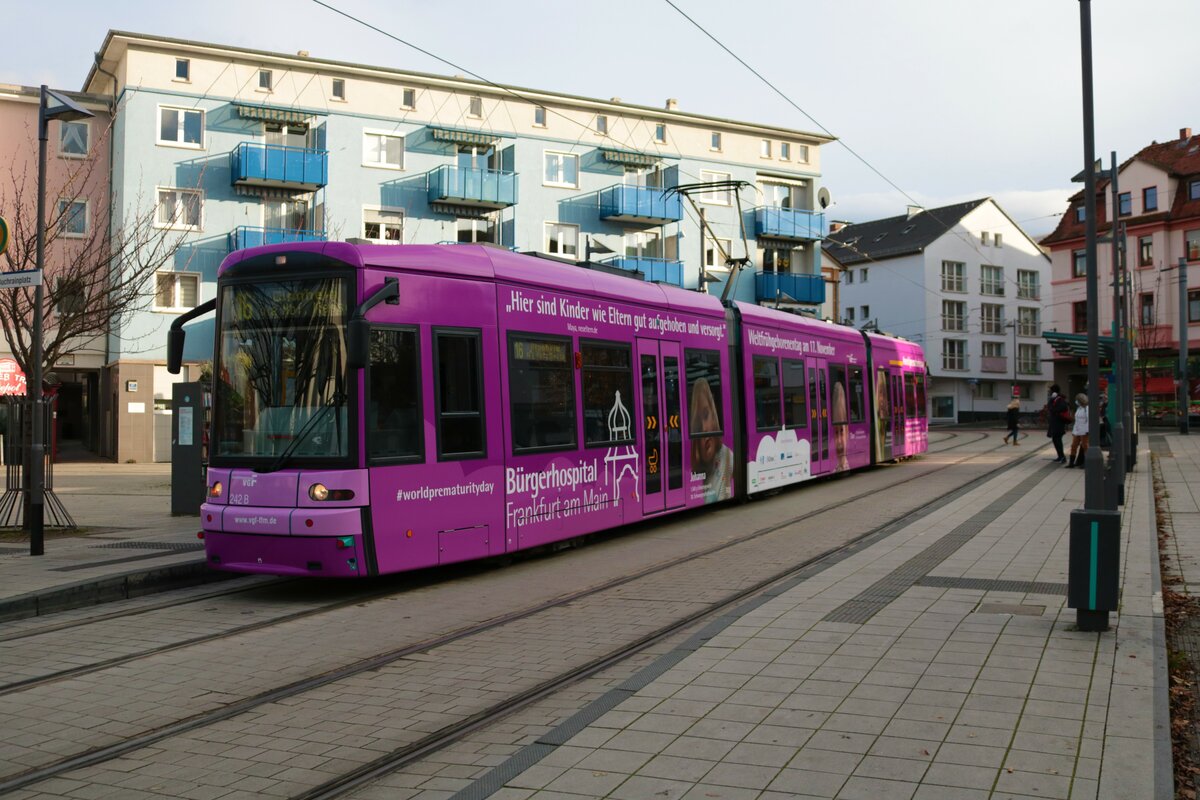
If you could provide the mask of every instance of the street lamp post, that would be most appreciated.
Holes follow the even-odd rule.
[[[44,555],[44,456],[45,452],[42,391],[43,373],[43,355],[44,257],[46,225],[45,207],[46,169],[49,122],[54,119],[70,121],[94,116],[91,112],[42,85],[40,91],[38,130],[39,154],[37,182],[36,265],[40,277],[36,283],[32,325],[31,379],[27,388],[31,402],[31,438],[28,467],[30,554],[35,556]],[[53,106],[48,105],[51,99],[58,104]]]

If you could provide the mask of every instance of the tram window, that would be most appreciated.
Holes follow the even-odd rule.
[[[916,376],[916,396],[917,402],[914,416],[924,417],[926,413],[926,392],[925,375],[919,372]]]
[[[422,428],[419,343],[417,331],[391,328],[372,328],[370,339],[370,366],[367,378],[368,398],[368,429],[366,438],[369,457],[373,459],[393,459],[420,460],[422,456],[421,435]]]
[[[916,389],[917,377],[915,374],[909,373],[904,376],[906,395],[906,414],[908,418],[914,418],[918,416],[917,405],[917,387]]]
[[[714,350],[687,350],[685,354],[689,418],[689,431],[692,438],[721,434],[723,430],[722,397],[720,354]]]
[[[783,401],[784,423],[787,428],[806,428],[808,423],[803,360],[782,359]]]
[[[435,360],[437,396],[437,426],[439,459],[481,458],[486,455],[484,428],[481,354],[479,331],[435,331]]]
[[[781,415],[781,400],[778,358],[755,356],[753,360],[753,373],[757,431],[770,431],[779,430]]]
[[[629,410],[633,401],[633,379],[630,346],[625,344],[583,341],[581,345],[583,410],[585,443],[588,447],[634,444],[633,414]]]
[[[864,397],[864,372],[862,366],[850,365],[849,370],[849,422],[861,422],[865,420]]]
[[[509,382],[511,401],[511,427],[514,453],[575,447],[576,442],[576,411],[574,375],[571,340],[566,338],[519,335],[511,335],[509,339]]]

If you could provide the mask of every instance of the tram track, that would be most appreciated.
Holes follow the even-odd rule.
[[[477,623],[397,648],[315,676],[311,676],[145,732],[106,746],[97,747],[39,768],[32,769],[0,781],[0,794],[112,759],[170,737],[201,729],[267,704],[277,702],[370,671],[379,669],[414,654],[424,653],[578,601],[737,546],[845,505],[877,494],[877,488],[762,527],[746,535],[646,567],[634,573]],[[850,548],[899,520],[893,519],[876,528],[793,566],[592,661],[477,713],[459,723],[445,728],[391,756],[406,764],[439,746],[436,742],[448,742],[515,709],[621,661],[692,624],[810,564]],[[965,484],[930,500],[917,508],[925,508],[974,487],[1033,456],[1033,452],[985,472]],[[996,451],[998,446],[921,472],[885,487],[889,490]],[[936,450],[942,452],[986,439],[988,433]],[[233,631],[208,638],[220,638],[236,635]],[[43,683],[63,678],[47,676]],[[946,442],[959,437],[951,434]]]
[[[445,579],[444,572],[401,588],[391,586],[357,594],[343,600],[262,620],[221,631],[193,637],[151,648],[57,671],[0,684],[0,697],[54,682],[78,677],[186,648],[260,630],[275,625],[299,620],[400,594]],[[33,637],[97,623],[123,619],[148,613],[258,590],[276,589],[287,584],[296,583],[302,579],[286,578],[275,581],[205,593],[199,596],[164,602],[136,609],[90,616],[86,619],[55,624],[32,631],[25,631],[0,638],[0,642]],[[826,504],[812,511],[810,515],[824,513],[846,503],[856,502],[876,492],[865,492],[848,499]],[[987,433],[931,452],[940,453],[979,442],[987,438]],[[720,547],[729,547],[762,535],[757,531],[744,537],[724,543]],[[960,438],[959,433],[949,433],[935,444]],[[962,462],[955,462],[924,472],[925,476]],[[917,477],[913,476],[893,485],[902,485]],[[458,564],[455,569],[471,568]],[[697,557],[708,554],[702,551]],[[795,489],[812,484],[803,484]],[[793,524],[794,520],[783,524]]]

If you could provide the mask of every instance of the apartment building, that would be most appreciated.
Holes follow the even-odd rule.
[[[1153,142],[1118,166],[1118,194],[1114,203],[1109,180],[1098,180],[1096,191],[1097,230],[1100,238],[1110,238],[1116,220],[1118,245],[1123,245],[1126,271],[1129,277],[1130,319],[1137,356],[1134,373],[1134,395],[1144,412],[1151,416],[1176,409],[1176,369],[1180,340],[1178,328],[1181,313],[1187,315],[1187,346],[1192,359],[1200,355],[1200,136],[1183,127],[1176,138],[1161,143]],[[1055,302],[1047,318],[1048,328],[1068,334],[1086,334],[1090,309],[1086,300],[1085,196],[1082,190],[1071,197],[1070,204],[1054,232],[1041,241],[1050,252]],[[1113,266],[1111,243],[1103,240],[1098,245],[1099,308],[1094,309],[1102,335],[1111,335]],[[1055,380],[1071,392],[1082,391],[1087,381],[1086,362],[1069,352],[1055,357]],[[1186,295],[1181,305],[1178,263],[1182,257],[1189,268]]]
[[[929,374],[930,418],[936,421],[966,421],[999,417],[1016,391],[1024,411],[1033,411],[1044,403],[1043,388],[1050,380],[1049,352],[1041,340],[1043,309],[1048,305],[1049,261],[1037,244],[990,197],[928,210],[912,206],[902,215],[841,227],[826,238],[822,251],[829,264],[841,268],[842,281],[838,303],[842,323],[871,328],[908,338],[924,346]]]
[[[155,404],[168,404],[173,380],[165,371],[165,333],[173,317],[214,295],[217,266],[231,250],[263,243],[358,238],[387,243],[484,242],[571,259],[603,261],[634,276],[717,294],[730,278],[725,259],[749,256],[754,268],[737,274],[732,297],[812,311],[825,299],[818,253],[827,226],[816,202],[820,178],[820,146],[831,139],[818,134],[691,113],[672,100],[657,108],[382,67],[324,60],[304,51],[291,55],[113,31],[106,38],[84,88],[113,98],[117,109],[112,174],[116,208],[126,209],[148,204],[157,209],[159,223],[185,235],[172,265],[158,274],[154,307],[115,332],[110,344],[116,386],[149,387]],[[114,451],[121,460],[165,459],[130,428],[145,422],[125,415]],[[662,190],[688,183],[741,180],[744,188],[700,193],[695,206]],[[211,324],[189,326],[187,357],[195,364],[211,357]],[[126,397],[116,396],[113,405],[123,416]],[[149,344],[136,352],[124,346],[130,340]],[[709,231],[701,235],[700,210]],[[742,225],[750,238],[743,252]]]

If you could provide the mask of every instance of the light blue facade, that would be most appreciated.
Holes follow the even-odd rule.
[[[233,248],[285,241],[363,237],[365,214],[403,215],[403,243],[458,242],[462,225],[485,231],[491,218],[498,243],[522,251],[551,252],[547,223],[577,226],[575,253],[556,253],[583,259],[590,246],[591,257],[644,277],[719,294],[724,289],[721,259],[705,282],[698,213],[686,200],[655,186],[625,185],[629,158],[650,162],[662,187],[701,182],[703,170],[747,182],[739,220],[737,204],[700,203],[712,232],[731,243],[731,256],[745,256],[740,231],[746,230],[753,270],[739,275],[732,296],[736,300],[817,304],[823,298],[819,246],[827,230],[823,214],[813,212],[819,176],[789,163],[786,176],[804,182],[797,209],[759,206],[756,182],[770,178],[763,165],[678,155],[663,143],[639,152],[587,132],[567,140],[507,131],[466,131],[405,116],[377,117],[323,110],[255,108],[245,100],[127,87],[119,98],[113,166],[114,216],[152,211],[159,189],[200,190],[203,196],[200,228],[177,231],[182,243],[174,259],[174,270],[200,276],[198,303],[214,296],[217,266]],[[166,329],[179,313],[147,308],[114,332],[110,344],[114,358],[165,360]],[[185,147],[161,143],[160,106],[204,112],[203,146]],[[403,167],[365,165],[364,136],[403,136]],[[546,185],[546,152],[577,156],[575,187]],[[308,128],[306,144],[268,144],[266,125],[299,121]],[[210,359],[212,322],[189,325],[187,359]],[[472,144],[492,151],[465,166],[459,149]],[[798,275],[759,275],[766,260]],[[286,207],[284,224],[273,224],[272,210]],[[307,202],[302,212],[286,204],[299,198]],[[766,245],[785,255],[763,254]]]

